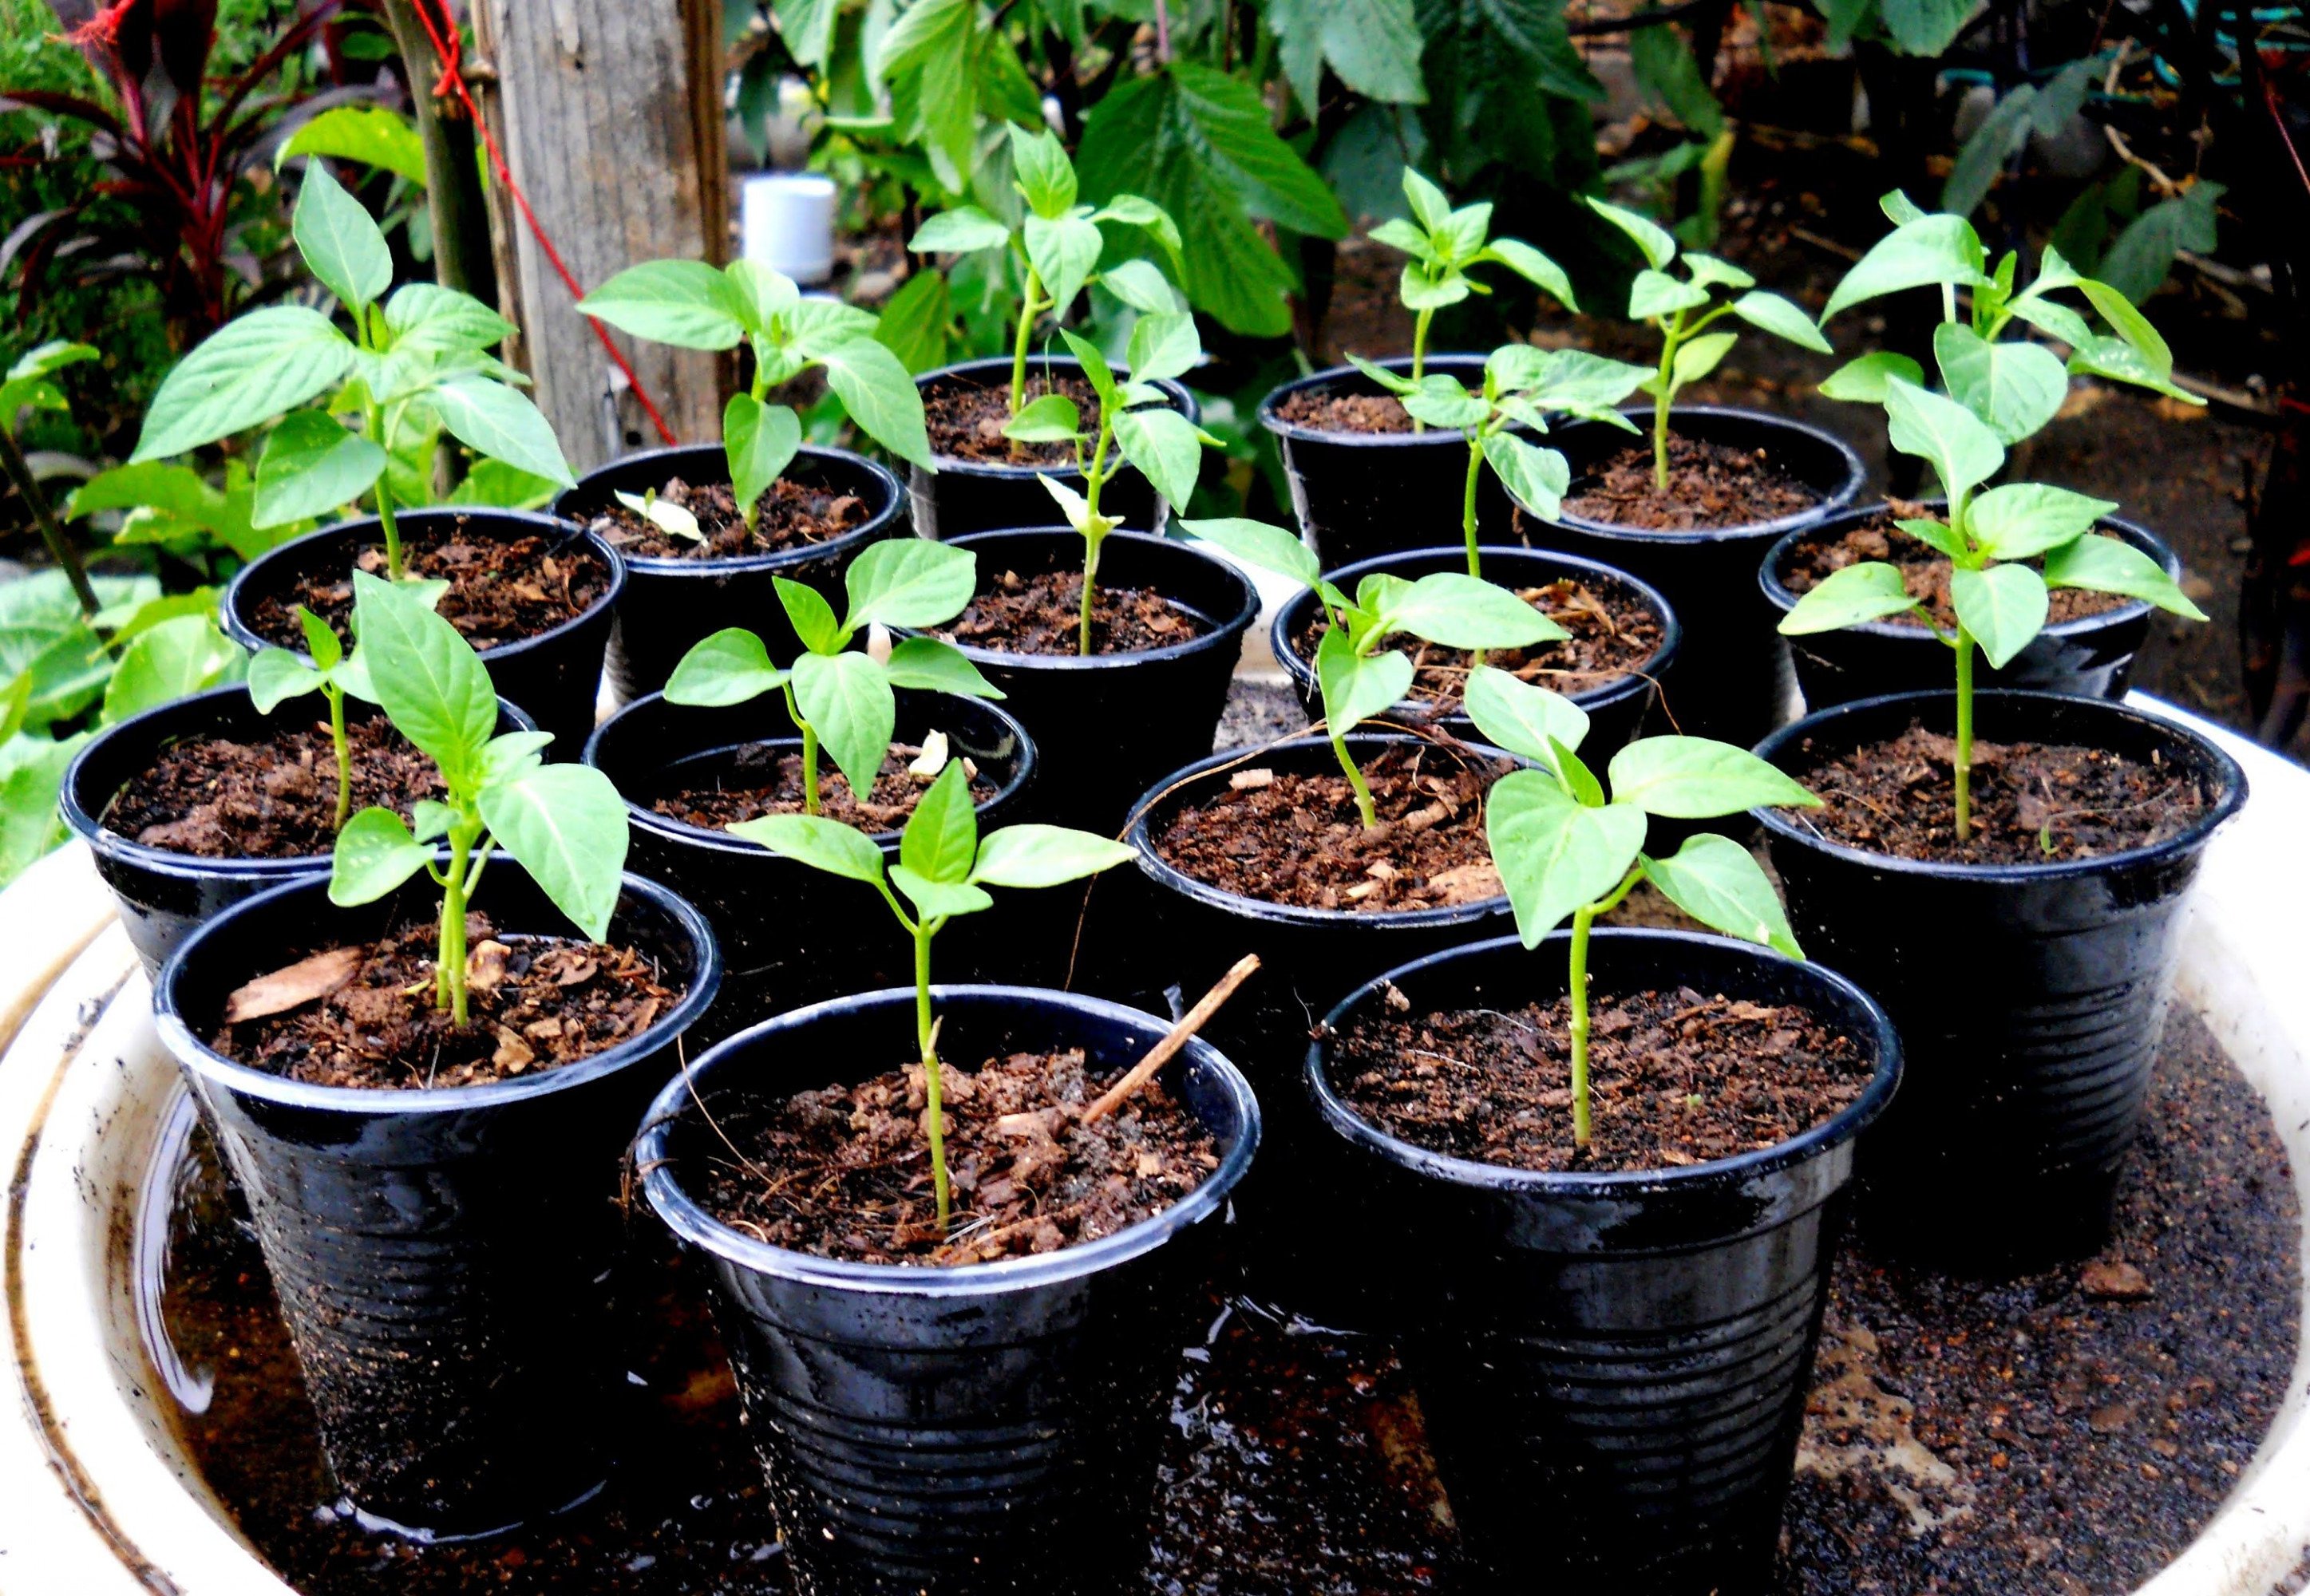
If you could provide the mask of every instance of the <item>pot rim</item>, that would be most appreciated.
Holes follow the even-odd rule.
[[[620,553],[620,557],[631,572],[652,577],[719,577],[733,573],[775,571],[861,549],[885,535],[897,520],[905,499],[904,489],[894,473],[881,463],[857,452],[828,446],[803,444],[796,455],[838,460],[862,467],[885,496],[882,505],[863,525],[827,542],[769,552],[691,559]],[[600,478],[661,460],[671,467],[679,457],[709,457],[720,466],[712,481],[728,482],[727,456],[721,444],[668,446],[630,452],[586,473],[553,500],[552,514],[571,525],[583,525],[571,512],[572,500],[597,486]]]
[[[1359,927],[1419,929],[1472,925],[1507,910],[1510,902],[1505,893],[1460,905],[1376,913],[1285,906],[1228,892],[1185,873],[1160,856],[1148,835],[1150,815],[1160,799],[1237,765],[1286,751],[1332,750],[1328,737],[1319,734],[1283,740],[1250,750],[1234,749],[1215,753],[1170,774],[1134,801],[1124,840],[1135,850],[1137,868],[1155,887],[1238,917],[1322,928]],[[1349,745],[1434,743],[1411,733],[1358,731],[1348,733]],[[1525,768],[1530,762],[1488,744],[1455,740],[1458,747],[1479,756],[1507,761],[1512,767]]]
[[[154,847],[112,830],[81,802],[77,790],[85,767],[116,739],[125,742],[134,735],[150,734],[157,722],[179,718],[204,707],[248,696],[247,683],[232,681],[154,707],[98,732],[69,762],[59,795],[59,809],[69,828],[101,857],[126,862],[149,873],[190,880],[296,878],[329,873],[331,852],[285,858],[208,857]],[[496,698],[501,723],[511,721],[514,730],[537,731],[533,717],[499,694]],[[203,735],[197,727],[186,730],[183,736]]]
[[[1046,464],[1020,464],[972,461],[934,452],[933,475],[977,476],[1003,480],[1029,481],[1042,474],[1072,481],[1085,476],[1081,466]],[[926,393],[936,384],[996,369],[1007,375],[1013,362],[1011,355],[979,358],[951,363],[917,375],[913,380],[919,393]],[[1164,392],[1171,408],[1193,421],[1200,421],[1200,407],[1185,386],[1173,378],[1162,378],[1151,385]],[[1055,369],[1082,369],[1075,357],[1039,351],[1029,352],[1027,362],[1030,369],[1039,364],[1046,373]]]
[[[1713,934],[1652,928],[1599,927],[1591,937],[1629,946],[1698,945],[1714,953],[1793,965],[1819,987],[1841,995],[1858,1007],[1876,1052],[1875,1070],[1861,1096],[1828,1120],[1775,1145],[1704,1163],[1666,1169],[1580,1173],[1536,1171],[1482,1163],[1433,1151],[1399,1139],[1360,1116],[1333,1091],[1327,1076],[1328,1054],[1339,1025],[1355,1009],[1392,984],[1443,965],[1513,950],[1539,958],[1547,949],[1568,950],[1570,932],[1552,932],[1531,950],[1515,935],[1452,948],[1394,967],[1359,986],[1329,1011],[1304,1057],[1302,1078],[1319,1114],[1336,1135],[1427,1177],[1479,1190],[1565,1199],[1623,1198],[1646,1192],[1681,1194],[1713,1186],[1730,1186],[1804,1162],[1857,1137],[1893,1097],[1903,1073],[1903,1054],[1898,1030],[1876,1000],[1845,976],[1808,960],[1793,960],[1754,944]]]
[[[1542,548],[1485,544],[1478,550],[1482,561],[1533,559],[1559,567],[1605,576],[1635,593],[1662,623],[1662,644],[1638,665],[1598,687],[1563,696],[1584,708],[1610,707],[1660,685],[1682,640],[1682,624],[1667,599],[1653,585],[1603,561]],[[1270,646],[1277,661],[1303,692],[1316,684],[1315,666],[1299,656],[1291,637],[1304,621],[1307,606],[1315,600],[1314,588],[1304,588],[1279,607],[1270,627]],[[1324,579],[1346,589],[1345,579],[1381,571],[1405,560],[1441,555],[1455,559],[1464,557],[1464,546],[1441,546],[1391,551],[1358,560],[1324,575]],[[1464,706],[1443,719],[1466,719]],[[1397,701],[1396,711],[1420,701],[1409,698]]]
[[[1224,1158],[1194,1189],[1165,1210],[1107,1236],[1029,1257],[948,1267],[870,1263],[825,1258],[760,1242],[715,1220],[675,1180],[668,1145],[672,1127],[694,1102],[698,1077],[769,1039],[804,1028],[835,1011],[871,1007],[912,1007],[917,994],[913,987],[889,987],[826,1001],[777,1015],[725,1038],[684,1066],[652,1101],[633,1143],[632,1154],[651,1206],[679,1238],[757,1273],[821,1287],[918,1297],[977,1297],[1042,1288],[1093,1273],[1151,1252],[1177,1232],[1215,1213],[1248,1168],[1262,1136],[1261,1107],[1241,1070],[1204,1039],[1193,1037],[1181,1051],[1211,1065],[1236,1105],[1244,1129]],[[1073,993],[991,984],[934,984],[934,1006],[1025,995],[1072,1014],[1144,1026],[1153,1037],[1169,1028],[1159,1018],[1125,1005]]]
[[[1286,420],[1278,413],[1281,403],[1295,393],[1363,377],[1363,373],[1352,364],[1340,364],[1277,386],[1262,398],[1255,413],[1259,425],[1280,438],[1332,444],[1358,448],[1432,447],[1447,444],[1465,447],[1465,437],[1455,429],[1435,429],[1426,432],[1367,433],[1325,429]],[[1426,369],[1435,369],[1439,363],[1481,371],[1489,356],[1479,351],[1431,351],[1423,358]],[[1371,362],[1384,369],[1409,370],[1412,359],[1407,355],[1388,357]]]
[[[182,1067],[233,1092],[282,1106],[367,1117],[461,1112],[500,1106],[580,1088],[632,1064],[667,1045],[706,1011],[717,992],[724,969],[718,946],[704,915],[685,899],[653,880],[625,872],[621,892],[640,898],[668,915],[690,941],[698,956],[698,970],[681,1000],[638,1034],[576,1063],[534,1075],[470,1086],[429,1089],[382,1089],[303,1083],[227,1059],[194,1034],[183,1017],[178,987],[188,958],[210,940],[235,933],[239,918],[299,893],[326,893],[327,882],[322,876],[298,879],[234,905],[199,925],[172,953],[152,985],[153,1021],[164,1045]],[[510,854],[499,853],[498,862],[519,867]]]
[[[997,665],[1018,671],[1089,672],[1125,670],[1150,661],[1178,659],[1222,646],[1238,647],[1257,617],[1261,603],[1256,586],[1239,568],[1189,543],[1154,533],[1119,530],[1107,533],[1107,543],[1125,542],[1161,549],[1170,555],[1193,557],[1226,574],[1238,590],[1237,614],[1200,636],[1158,648],[1085,656],[1023,654],[960,643],[952,645],[976,664]],[[1081,534],[1070,526],[1046,525],[985,529],[942,541],[977,552],[993,539],[1064,540],[1080,544]],[[906,636],[937,636],[936,628],[893,629]]]
[[[977,706],[996,716],[1019,740],[1020,751],[1011,776],[993,794],[974,803],[974,812],[983,820],[989,810],[1024,791],[1038,771],[1040,755],[1024,725],[998,701],[926,690],[900,690],[925,698],[951,699]],[[727,832],[696,827],[642,807],[620,789],[630,823],[690,846],[701,846],[752,858],[775,856],[769,849]],[[665,702],[662,690],[621,705],[594,729],[580,755],[580,763],[599,769],[595,755],[603,739],[621,719]],[[900,830],[864,833],[887,851],[899,844]],[[800,745],[800,736],[753,739],[756,743]]]
[[[2019,884],[2097,875],[2195,853],[2245,805],[2249,785],[2243,768],[2226,750],[2186,724],[2109,700],[2010,689],[1982,689],[1976,691],[1976,714],[1984,703],[2015,704],[2026,710],[2059,709],[2130,723],[2158,737],[2195,750],[2222,781],[2223,790],[2208,812],[2182,832],[2158,842],[2085,859],[2025,863],[1967,863],[1906,859],[1829,840],[1795,824],[1776,809],[1762,808],[1749,811],[1775,841],[1785,841],[1825,857],[1895,875],[1958,881]],[[1816,711],[1766,737],[1753,750],[1770,764],[1805,736],[1819,734],[1837,720],[1904,703],[1919,707],[1954,699],[1954,689],[1876,695]]]
[[[1802,596],[1785,585],[1779,573],[1792,551],[1802,542],[1843,526],[1890,511],[1890,501],[1852,505],[1811,524],[1793,528],[1776,541],[1760,563],[1758,581],[1767,600],[1785,613],[1793,610]],[[2169,577],[2178,581],[2183,570],[2181,559],[2160,536],[2131,519],[2114,515],[2098,517],[2095,529],[2111,529],[2160,563]],[[2153,607],[2146,600],[2132,599],[2114,609],[2043,627],[2041,635],[2064,638],[2132,621],[2147,615]],[[1889,619],[1880,619],[1836,629],[1900,640],[1939,641],[1922,627],[1898,625]],[[1945,499],[1916,501],[1926,506],[1946,507]]]
[[[563,544],[582,540],[605,564],[610,577],[607,590],[582,612],[543,631],[480,652],[484,664],[528,653],[557,641],[605,612],[614,611],[627,585],[628,572],[624,559],[604,539],[556,514],[477,506],[432,506],[395,512],[397,527],[426,526],[436,517],[447,516],[470,522],[514,523],[542,534],[563,534]],[[296,568],[299,551],[310,554],[321,540],[349,536],[356,546],[377,536],[382,524],[376,516],[357,516],[336,522],[274,547],[242,567],[230,579],[220,598],[220,616],[225,631],[246,648],[285,647],[257,634],[239,613],[241,600],[259,571],[277,563],[282,568]],[[308,665],[311,656],[300,649],[286,649]]]

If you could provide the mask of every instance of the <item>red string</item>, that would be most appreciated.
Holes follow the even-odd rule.
[[[482,138],[497,178],[514,200],[532,236],[575,301],[584,299],[585,291],[539,221],[520,186],[514,180],[505,158],[461,74],[462,38],[447,13],[450,0],[412,0],[412,6],[443,65],[433,93],[454,92]],[[625,377],[630,390],[666,446],[673,447],[680,441],[601,321],[588,316],[587,320],[605,351]],[[443,10],[438,25],[432,11],[437,3]]]

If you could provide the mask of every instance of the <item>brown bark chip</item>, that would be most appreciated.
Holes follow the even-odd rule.
[[[624,554],[653,559],[706,559],[775,553],[834,541],[864,525],[872,514],[864,500],[846,490],[803,484],[780,478],[759,499],[756,526],[749,532],[730,485],[719,482],[694,486],[674,477],[656,490],[659,500],[689,510],[699,523],[702,539],[677,536],[612,498],[594,514],[587,526]]]
[[[1670,531],[1725,528],[1759,524],[1813,508],[1821,498],[1813,489],[1780,468],[1765,450],[1746,450],[1672,434],[1669,443],[1670,481],[1665,494],[1656,489],[1651,443],[1633,444],[1600,461],[1563,500],[1563,511],[1569,516],[1634,528]]]
[[[583,543],[542,534],[465,536],[463,518],[453,527],[431,525],[404,532],[404,567],[408,577],[452,582],[436,609],[479,651],[538,636],[583,614],[609,590],[610,572],[604,562]],[[300,651],[306,646],[295,610],[300,603],[318,614],[349,646],[352,592],[350,577],[308,572],[288,595],[265,594],[254,602],[248,623],[258,635],[279,646]],[[387,568],[381,542],[362,547],[356,562],[360,569],[383,577]]]
[[[297,858],[326,854],[334,846],[337,781],[334,746],[324,709],[317,722],[287,726],[261,741],[244,742],[216,736],[193,737],[175,743],[125,786],[103,816],[106,828],[148,846],[207,858]],[[372,805],[392,809],[407,820],[413,800],[443,795],[438,768],[403,739],[380,715],[351,720],[352,813]]]
[[[941,634],[954,644],[997,652],[1038,655],[1074,655],[1079,650],[1082,577],[1080,569],[1026,576],[1008,570],[995,573],[967,610]],[[1135,653],[1170,647],[1194,640],[1205,629],[1197,617],[1152,591],[1100,584],[1093,596],[1092,649],[1098,655]]]

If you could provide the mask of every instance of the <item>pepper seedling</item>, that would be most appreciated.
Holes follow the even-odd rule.
[[[858,429],[896,455],[926,470],[934,470],[919,392],[897,355],[875,339],[880,317],[831,299],[804,296],[790,278],[743,257],[718,269],[702,261],[671,259],[642,263],[619,273],[578,304],[578,310],[646,340],[684,349],[720,351],[747,343],[754,358],[749,389],[733,395],[725,408],[723,435],[732,493],[750,533],[758,526],[760,500],[802,447],[802,422],[794,409],[767,402],[769,390],[817,369]]]
[[[705,534],[695,515],[685,507],[660,499],[655,488],[647,488],[639,495],[613,490],[612,498],[629,511],[656,526],[667,534],[695,542],[704,542]]]
[[[307,267],[351,316],[355,334],[349,339],[323,311],[300,305],[270,305],[233,319],[193,350],[168,373],[148,408],[132,464],[165,459],[275,420],[257,463],[251,525],[258,530],[325,515],[371,493],[383,534],[388,574],[397,581],[405,572],[395,508],[430,499],[436,444],[443,429],[479,455],[562,488],[575,481],[548,421],[516,385],[528,380],[486,351],[517,329],[473,297],[429,283],[409,283],[390,295],[393,256],[377,223],[315,158],[307,166],[292,221],[293,236]],[[349,429],[339,415],[359,417],[360,430]],[[324,407],[305,408],[326,394]]]
[[[1671,411],[1677,391],[1713,371],[1737,342],[1738,333],[1706,331],[1727,314],[1801,347],[1824,353],[1832,352],[1830,344],[1803,309],[1782,296],[1756,289],[1754,277],[1728,263],[1699,252],[1682,252],[1685,279],[1673,276],[1667,269],[1680,258],[1680,247],[1674,236],[1647,218],[1589,196],[1585,204],[1633,241],[1647,265],[1632,282],[1627,314],[1628,320],[1650,324],[1663,337],[1657,368],[1640,387],[1654,400],[1653,438],[1656,491],[1666,492],[1669,483],[1668,447]],[[1718,301],[1718,292],[1739,292],[1739,298]]]
[[[1563,454],[1529,442],[1510,429],[1518,425],[1545,434],[1550,412],[1602,421],[1635,434],[1638,430],[1616,407],[1645,382],[1647,369],[1578,350],[1544,350],[1513,343],[1495,351],[1486,360],[1481,393],[1472,393],[1450,375],[1437,373],[1415,381],[1351,354],[1350,360],[1380,386],[1395,394],[1414,420],[1462,431],[1470,449],[1461,509],[1470,577],[1481,577],[1476,500],[1482,467],[1489,463],[1510,493],[1543,518],[1556,518],[1571,476]]]
[[[1061,141],[1047,129],[1033,133],[1014,123],[1008,128],[1015,188],[1028,209],[1015,227],[978,205],[956,205],[930,217],[907,244],[912,253],[959,255],[1007,249],[1024,268],[1024,282],[1015,323],[1008,412],[1016,419],[1025,407],[1026,364],[1038,319],[1046,313],[1062,322],[1082,289],[1096,282],[1130,308],[1145,313],[1174,313],[1185,308],[1180,296],[1152,261],[1133,258],[1100,271],[1098,265],[1109,244],[1102,227],[1116,224],[1142,229],[1157,240],[1177,269],[1183,247],[1175,219],[1155,203],[1133,195],[1119,194],[1100,207],[1077,204],[1077,175]],[[1012,433],[1015,441],[1037,441]]]
[[[664,691],[668,701],[687,706],[726,707],[772,691],[783,692],[789,715],[801,732],[805,813],[821,813],[818,754],[822,746],[861,802],[870,796],[895,733],[895,688],[910,688],[993,699],[1004,697],[957,647],[935,638],[914,637],[890,643],[886,628],[924,628],[948,621],[968,606],[976,590],[976,555],[970,551],[914,538],[898,538],[873,544],[854,560],[844,576],[847,613],[839,620],[816,590],[782,577],[774,577],[777,594],[805,650],[788,669],[774,665],[760,636],[745,629],[725,629],[697,643],[676,666]],[[862,630],[868,634],[869,647],[855,652],[849,646]]]
[[[1492,785],[1488,803],[1487,837],[1524,947],[1531,950],[1569,915],[1570,1069],[1575,1141],[1583,1148],[1590,1143],[1588,952],[1592,924],[1647,879],[1680,909],[1713,929],[1802,958],[1779,898],[1752,854],[1731,839],[1709,832],[1693,836],[1671,857],[1657,860],[1643,852],[1650,818],[1709,820],[1761,806],[1818,806],[1821,801],[1769,763],[1733,745],[1700,738],[1664,735],[1631,742],[1614,754],[1607,772],[1611,794],[1575,751],[1589,728],[1586,715],[1569,700],[1487,666],[1472,672],[1465,697],[1467,712],[1488,741],[1541,767],[1511,772]]]
[[[258,713],[269,716],[284,700],[318,690],[326,701],[336,766],[337,793],[334,825],[341,832],[351,815],[351,759],[344,704],[348,696],[374,703],[376,698],[362,664],[346,650],[327,623],[301,603],[294,610],[312,661],[310,664],[292,652],[276,646],[261,649],[249,663],[247,688]]]
[[[1298,538],[1280,528],[1241,517],[1182,522],[1183,529],[1246,562],[1283,575],[1313,588],[1324,606],[1326,624],[1315,658],[1326,733],[1355,796],[1359,817],[1367,829],[1378,824],[1373,794],[1346,744],[1347,734],[1365,720],[1383,714],[1404,698],[1414,680],[1415,666],[1406,653],[1382,646],[1389,638],[1405,634],[1444,647],[1472,649],[1520,647],[1567,638],[1568,633],[1525,601],[1500,587],[1456,572],[1434,573],[1414,581],[1378,572],[1362,577],[1352,598],[1322,577],[1316,556]]]
[[[370,692],[395,729],[438,767],[447,798],[420,800],[412,806],[413,829],[391,810],[371,806],[354,815],[339,832],[333,857],[329,899],[344,907],[375,901],[422,870],[442,889],[434,999],[460,1028],[468,1023],[466,908],[496,849],[505,846],[553,904],[595,941],[604,937],[618,900],[630,837],[624,802],[604,774],[583,764],[544,764],[541,752],[552,738],[543,732],[496,733],[498,698],[480,654],[424,601],[363,571],[353,572],[359,653]],[[445,868],[436,859],[444,843],[449,855]]]
[[[921,796],[900,837],[899,862],[886,869],[882,848],[857,829],[820,816],[777,815],[732,824],[727,829],[782,856],[875,888],[913,942],[918,1050],[925,1078],[927,1131],[940,1231],[948,1229],[951,1199],[944,1142],[942,1082],[931,988],[933,940],[951,919],[992,907],[986,887],[1050,888],[1094,874],[1134,857],[1133,849],[1087,832],[1041,824],[1008,826],[981,837],[968,782],[959,762],[951,762]]]

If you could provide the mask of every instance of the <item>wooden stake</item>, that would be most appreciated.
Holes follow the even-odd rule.
[[[1146,1085],[1233,994],[1239,985],[1261,967],[1258,956],[1251,953],[1238,961],[1124,1078],[1099,1097],[1082,1115],[1083,1123],[1091,1123],[1109,1115]]]

